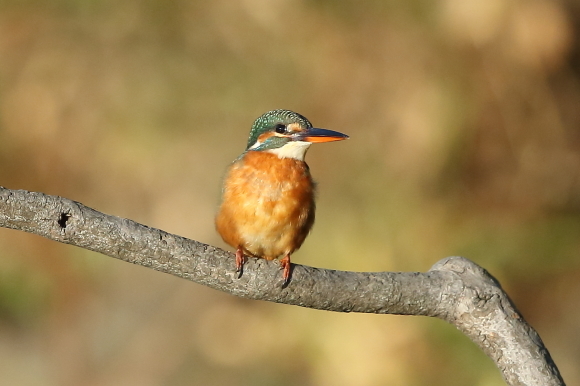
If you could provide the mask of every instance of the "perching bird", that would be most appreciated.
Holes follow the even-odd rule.
[[[311,177],[308,165],[304,161],[305,154],[312,143],[336,141],[347,139],[347,135],[334,131],[316,128],[303,116],[292,111],[279,109],[267,112],[256,120],[251,129],[246,150],[233,162],[227,171],[223,184],[221,204],[215,222],[217,230],[225,242],[236,249],[236,271],[241,272],[245,261],[244,254],[269,260],[282,256],[280,262],[283,269],[284,285],[288,282],[290,275],[290,255],[302,245],[314,222],[315,214],[315,184]]]

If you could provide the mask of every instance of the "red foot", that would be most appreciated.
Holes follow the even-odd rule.
[[[286,254],[280,261],[281,266],[283,270],[283,275],[284,281],[283,285],[289,284],[288,283],[290,278],[291,264],[290,258],[290,254]]]
[[[245,256],[244,258],[243,252],[241,248],[238,248],[236,251],[236,261],[235,259],[236,267],[236,272],[240,273],[239,274],[238,278],[241,277],[242,272],[245,261]]]

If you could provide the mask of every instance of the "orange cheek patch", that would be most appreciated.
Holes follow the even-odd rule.
[[[274,134],[273,132],[265,132],[258,137],[258,140],[261,144],[269,138],[275,135]]]
[[[296,133],[304,131],[304,130],[300,124],[296,123],[292,123],[287,126],[287,130],[292,133]]]

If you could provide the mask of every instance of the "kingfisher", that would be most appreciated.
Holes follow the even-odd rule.
[[[342,133],[314,127],[308,119],[293,111],[279,109],[267,112],[255,120],[251,129],[246,149],[228,168],[223,183],[221,202],[215,221],[216,229],[226,243],[236,249],[235,259],[236,271],[241,274],[245,260],[245,256],[249,256],[273,260],[281,257],[280,262],[283,272],[284,286],[289,282],[291,265],[290,256],[301,246],[313,225],[315,217],[315,184],[311,176],[309,167],[304,160],[307,151],[312,143],[317,143],[343,140],[350,137]]]

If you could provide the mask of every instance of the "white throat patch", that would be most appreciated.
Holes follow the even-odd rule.
[[[311,144],[310,142],[298,141],[292,141],[279,148],[266,150],[269,152],[275,154],[280,158],[291,158],[299,160],[304,162],[305,155],[307,151]]]

